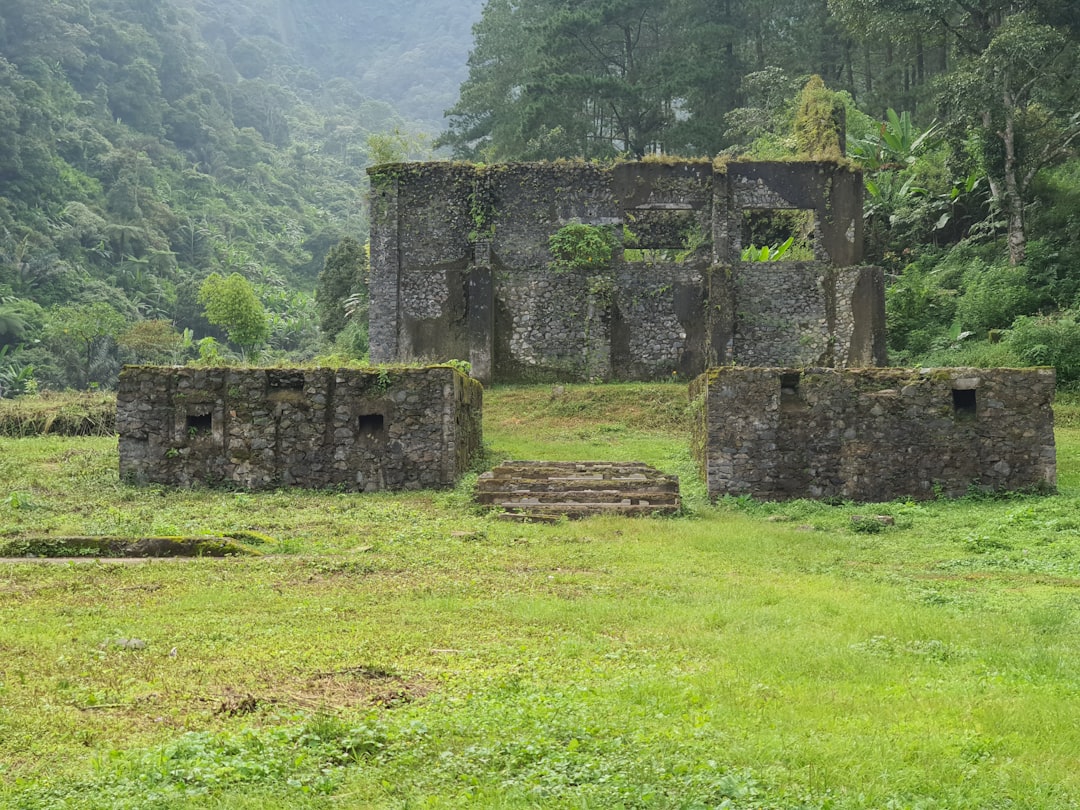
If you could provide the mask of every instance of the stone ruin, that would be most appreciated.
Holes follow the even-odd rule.
[[[761,499],[836,498],[864,501],[961,496],[972,491],[1053,490],[1057,481],[1052,407],[1055,379],[1053,369],[980,369],[972,368],[839,370],[818,368],[727,368],[712,369],[692,383],[693,450],[711,497],[746,494]]]
[[[120,375],[117,404],[121,480],[189,487],[197,483],[255,489],[282,487],[338,488],[346,492],[451,487],[465,471],[481,445],[482,386],[453,368],[333,369],[150,367],[126,367]]]
[[[650,380],[692,376],[693,448],[711,496],[742,495],[771,499],[806,497],[869,501],[986,491],[1054,488],[1053,370],[886,369],[884,287],[881,269],[862,265],[862,178],[846,166],[831,162],[731,162],[656,160],[607,166],[572,162],[481,166],[456,163],[395,164],[369,168],[372,184],[370,344],[372,363],[469,360],[473,377],[485,381],[580,379]],[[480,447],[481,386],[450,367],[369,370],[333,369],[127,368],[121,375],[118,402],[121,475],[125,480],[187,486],[199,481],[248,488],[295,486],[363,491],[451,486]],[[652,512],[678,483],[661,482],[647,494],[638,493],[640,470],[627,475],[576,471],[569,477],[542,465],[546,479],[523,486],[493,472],[480,488],[501,504],[613,503]],[[571,222],[612,227],[619,241],[602,293],[586,272],[554,274],[548,239]],[[794,221],[808,242],[812,260],[742,262],[745,244],[775,244]]]
[[[584,379],[646,380],[696,376],[708,367],[727,364],[837,367],[882,365],[886,360],[883,275],[879,268],[862,266],[862,175],[834,162],[714,162],[705,160],[654,160],[605,166],[583,163],[476,165],[457,163],[390,164],[371,168],[370,342],[372,363],[469,360],[473,376],[485,382]],[[614,289],[597,292],[586,273],[554,274],[547,240],[563,226],[572,222],[611,227],[620,241],[610,271]],[[796,221],[813,254],[802,261],[742,262],[740,254],[750,239],[774,245]]]

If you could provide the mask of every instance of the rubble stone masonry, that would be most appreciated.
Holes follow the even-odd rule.
[[[710,369],[690,386],[694,414],[693,451],[707,481],[709,496],[745,495],[774,500],[836,497],[858,501],[882,501],[903,497],[961,496],[970,491],[1053,490],[1057,482],[1052,407],[1055,378],[1053,369],[987,369],[965,368],[913,369],[733,368]]]
[[[120,467],[121,479],[138,483],[158,483],[185,487],[198,483],[256,489],[291,486],[366,491],[452,487],[481,446],[482,387],[451,367],[405,368],[398,369],[127,367],[121,373],[117,397]]]
[[[860,366],[885,365],[884,283],[881,268],[862,266],[862,178],[847,165],[828,162],[731,162],[674,159],[598,165],[575,162],[480,165],[447,162],[390,164],[371,168],[370,343],[373,363],[470,360],[474,377],[483,380],[670,379],[673,372],[689,379],[717,364]],[[610,269],[611,289],[597,295],[587,272],[553,273],[548,240],[565,225],[576,222],[612,229],[619,243]],[[800,211],[811,234],[812,254],[799,261],[742,262],[749,217],[782,217]]]

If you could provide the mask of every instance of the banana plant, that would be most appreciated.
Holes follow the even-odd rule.
[[[920,150],[929,145],[940,131],[941,126],[936,122],[921,133],[916,131],[908,111],[897,112],[890,107],[886,112],[886,120],[880,124],[877,138],[851,139],[848,146],[851,156],[869,171],[904,168],[914,163]]]
[[[741,260],[745,262],[761,262],[778,261],[787,253],[794,243],[795,237],[791,235],[786,241],[777,246],[767,246],[759,247],[752,245],[745,248],[741,254]]]

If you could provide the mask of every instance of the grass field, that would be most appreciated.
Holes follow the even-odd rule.
[[[686,514],[671,519],[594,519],[540,526],[505,523],[472,507],[467,480],[456,491],[382,495],[293,492],[246,493],[129,488],[117,479],[115,438],[0,438],[0,542],[71,535],[147,536],[245,533],[261,556],[223,559],[0,563],[0,808],[459,808],[1072,808],[1080,806],[1080,423],[1073,404],[1059,408],[1059,496],[828,506],[806,501],[764,505],[743,498],[708,504],[688,456],[684,386],[657,385],[494,388],[485,393],[485,435],[491,461],[514,458],[642,460],[682,476]],[[873,533],[851,523],[852,514],[893,516],[896,523]]]

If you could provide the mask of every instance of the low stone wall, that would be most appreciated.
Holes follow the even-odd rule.
[[[366,491],[452,487],[481,446],[482,386],[450,367],[373,370],[343,369],[276,369],[165,367],[126,367],[120,376],[116,407],[121,479],[133,482],[188,486],[198,483],[256,489],[291,486]]]
[[[710,496],[746,495],[773,500],[838,497],[859,501],[881,501],[904,497],[962,496],[970,491],[1053,490],[1056,483],[1056,462],[1051,404],[1056,380],[1052,369],[799,369],[715,368],[698,377],[690,388],[695,415],[692,449],[706,479]]]

